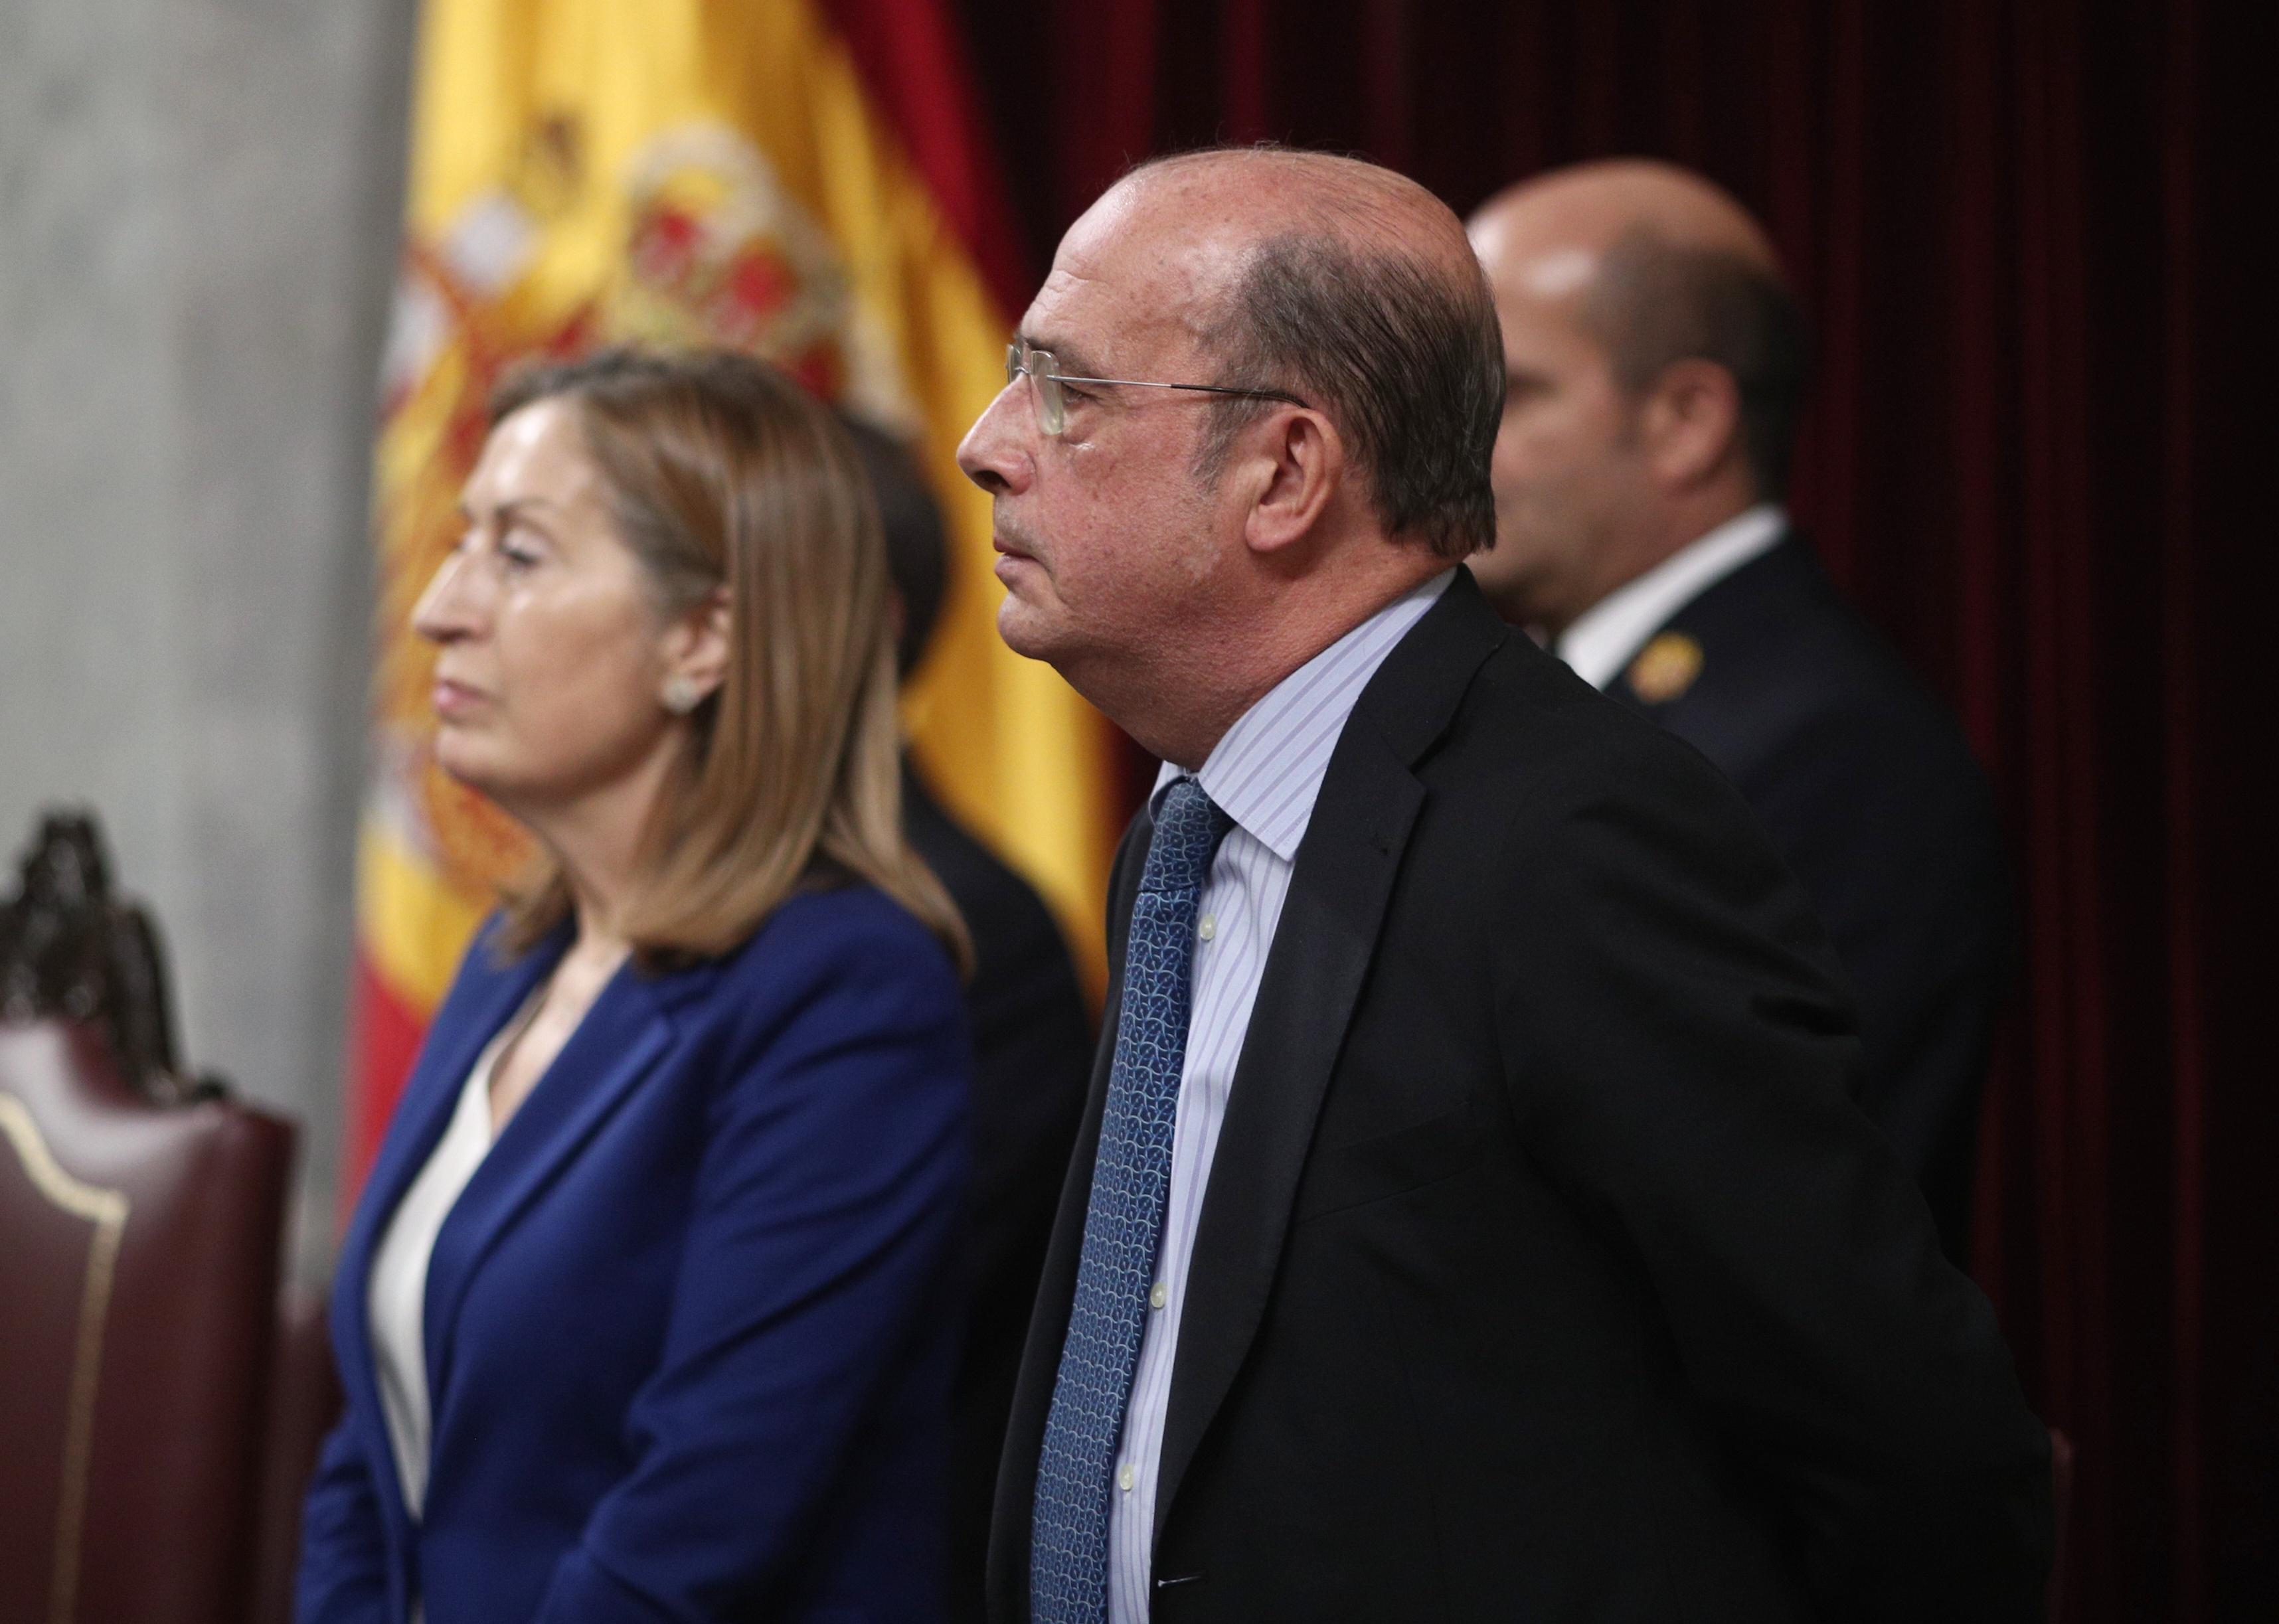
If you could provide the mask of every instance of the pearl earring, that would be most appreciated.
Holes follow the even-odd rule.
[[[676,674],[666,679],[662,691],[662,702],[667,709],[676,715],[686,715],[694,710],[703,696],[694,679],[685,675]]]

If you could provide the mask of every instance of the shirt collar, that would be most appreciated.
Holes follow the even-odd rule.
[[[1438,574],[1372,615],[1285,678],[1240,717],[1214,747],[1195,776],[1216,807],[1285,862],[1293,862],[1337,741],[1359,697],[1384,660],[1445,591],[1454,574],[1453,568]],[[1163,790],[1186,773],[1172,762],[1163,764],[1151,799],[1151,811],[1159,808]]]
[[[1556,655],[1594,687],[1605,689],[1652,634],[1703,591],[1776,545],[1787,527],[1787,515],[1777,503],[1762,503],[1749,509],[1704,534],[1661,563],[1607,596],[1575,621],[1554,645]]]

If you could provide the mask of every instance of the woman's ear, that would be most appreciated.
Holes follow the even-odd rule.
[[[717,692],[725,679],[732,652],[732,600],[728,587],[717,586],[677,619],[667,632],[664,652],[667,682],[682,692],[694,692],[699,701]]]
[[[1345,479],[1347,455],[1337,429],[1322,412],[1303,408],[1276,412],[1267,422],[1265,439],[1253,442],[1247,456],[1256,492],[1246,527],[1246,540],[1255,553],[1278,553],[1312,532]]]

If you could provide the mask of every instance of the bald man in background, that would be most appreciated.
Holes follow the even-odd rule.
[[[1952,1260],[1965,1260],[1978,1113],[1993,1018],[2007,978],[2011,896],[1990,794],[1955,721],[1837,594],[1781,507],[1807,379],[1805,332],[1764,231],[1731,197],[1690,172],[1655,163],[1616,160],[1552,172],[1494,197],[1469,223],[1502,325],[1508,395],[1493,460],[1497,544],[1471,567],[1505,618],[1535,629],[1578,675],[1693,744],[1737,785],[1809,892],[1854,991],[1864,1040],[1859,1099],[1917,1177]]]

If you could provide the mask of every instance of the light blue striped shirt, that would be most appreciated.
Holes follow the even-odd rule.
[[[1335,746],[1358,697],[1386,656],[1434,602],[1454,576],[1444,571],[1372,616],[1281,682],[1235,723],[1195,774],[1210,799],[1232,819],[1201,898],[1189,1029],[1175,1119],[1172,1166],[1155,1291],[1120,1444],[1110,1522],[1109,1610],[1111,1624],[1147,1624],[1157,1470],[1189,1263],[1218,1137],[1250,1017],[1301,845]],[[1167,762],[1159,776],[1153,805],[1183,772]]]

